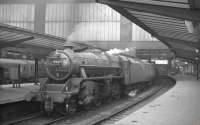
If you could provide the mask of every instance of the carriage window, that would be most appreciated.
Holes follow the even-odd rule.
[[[3,68],[4,73],[5,72],[9,72],[8,68]]]
[[[20,72],[23,72],[23,66],[20,66]]]

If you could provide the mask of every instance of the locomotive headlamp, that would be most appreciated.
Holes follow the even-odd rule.
[[[49,55],[47,59],[46,69],[48,76],[54,80],[58,80],[58,81],[67,79],[71,73],[71,60],[69,56],[68,56],[66,52],[59,50],[58,50],[54,52]]]
[[[69,87],[67,85],[65,88],[66,91],[69,91]]]

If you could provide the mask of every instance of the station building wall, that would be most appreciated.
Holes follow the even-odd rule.
[[[11,25],[27,29],[34,30],[34,16],[35,8],[34,4],[0,4],[0,22],[3,23],[10,25]]]
[[[39,1],[33,0],[0,0],[0,22],[3,23],[20,27],[27,29],[34,30],[38,32],[42,32],[58,36],[67,38],[73,41],[134,41],[157,41],[157,39],[151,37],[151,35],[134,24],[120,16],[120,14],[112,9],[106,5],[95,3],[94,0],[43,0]]]

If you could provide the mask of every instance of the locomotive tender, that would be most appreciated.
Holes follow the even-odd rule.
[[[155,68],[151,64],[143,62],[141,60],[118,55],[111,55],[103,53],[79,52],[81,53],[74,52],[70,47],[63,50],[57,50],[53,52],[47,57],[46,64],[46,70],[48,77],[43,83],[41,83],[39,92],[31,93],[27,98],[27,100],[44,102],[44,107],[46,111],[51,111],[55,109],[61,110],[66,113],[73,112],[80,106],[87,108],[93,105],[99,106],[102,102],[113,99],[119,99],[122,94],[126,94],[132,90],[139,90],[143,88],[149,84],[155,78],[157,74]]]

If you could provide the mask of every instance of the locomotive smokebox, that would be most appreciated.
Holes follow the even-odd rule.
[[[57,50],[51,53],[50,54],[47,58],[46,68],[47,74],[50,78],[54,80],[61,81],[66,79],[71,75],[72,69],[72,61],[69,55],[69,53],[73,53],[73,51],[69,49],[67,49],[63,51],[61,50]],[[67,50],[67,54],[66,52]]]

